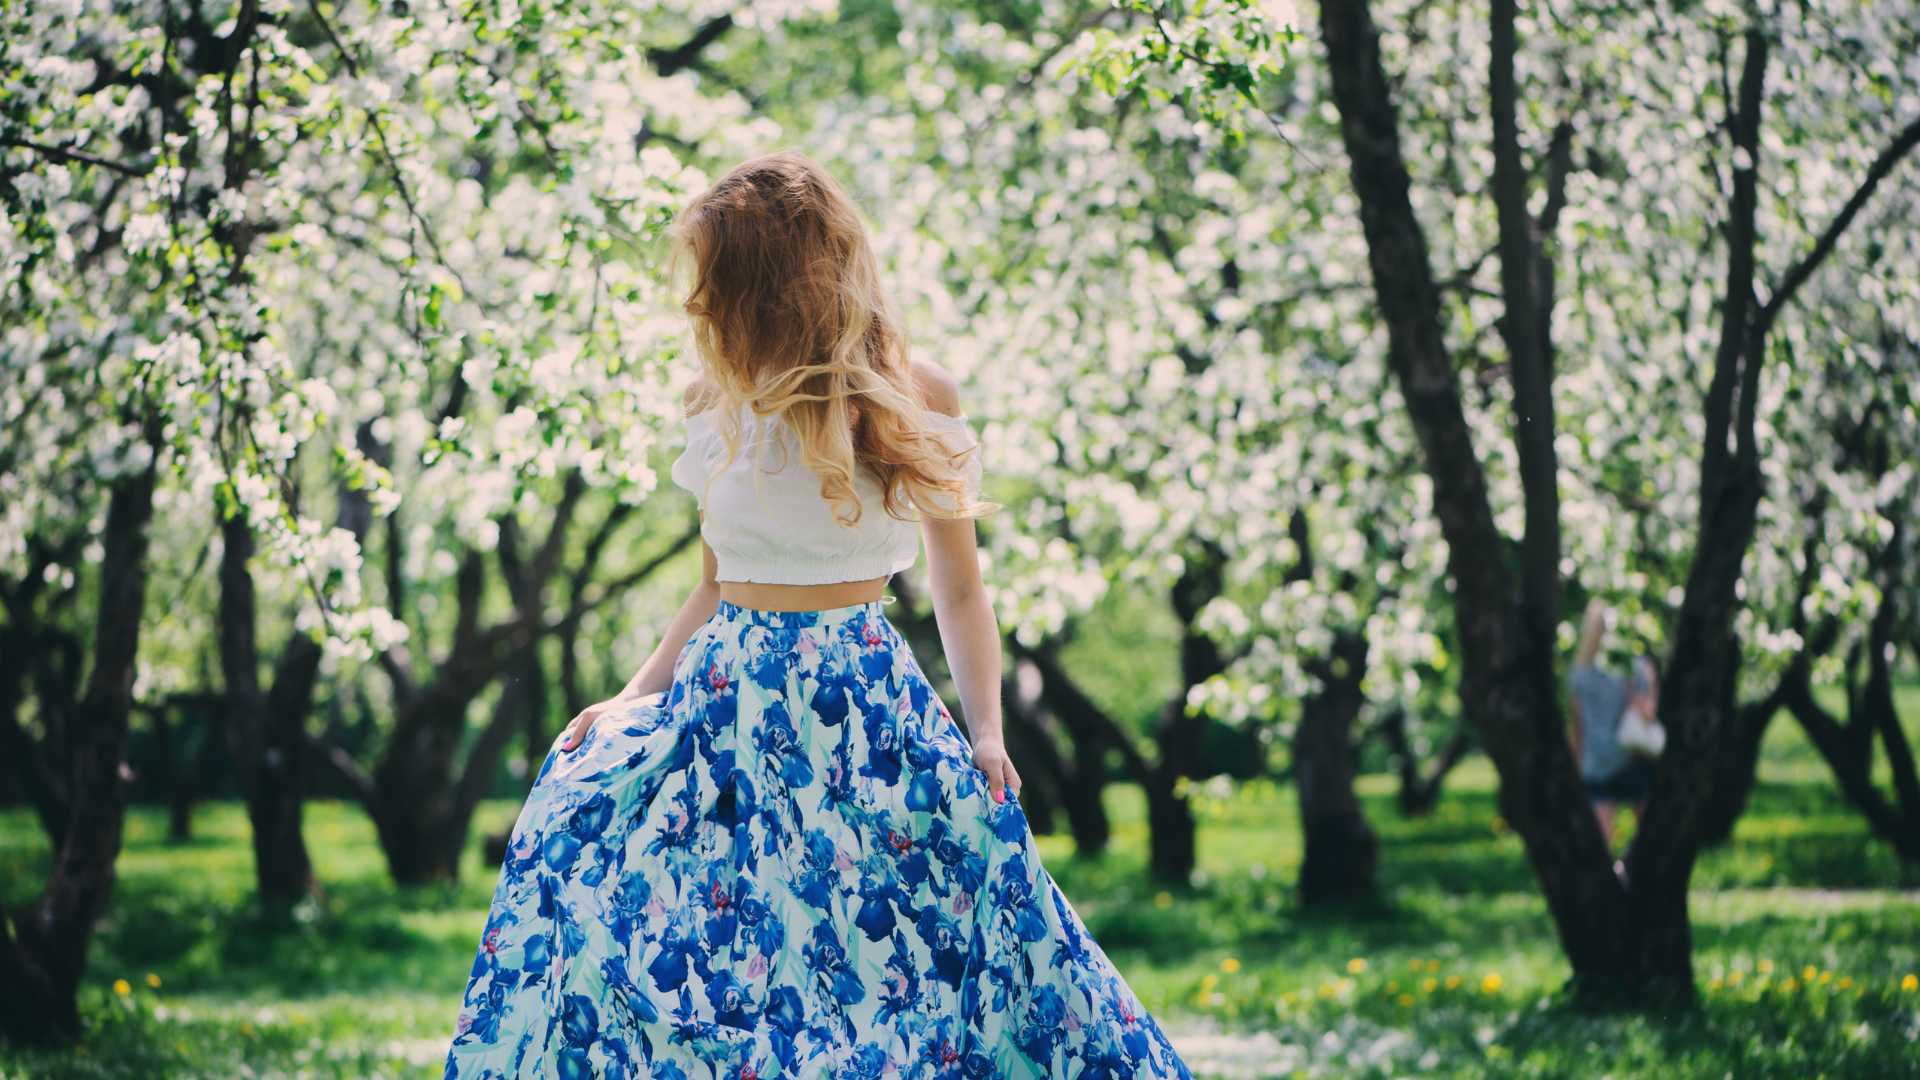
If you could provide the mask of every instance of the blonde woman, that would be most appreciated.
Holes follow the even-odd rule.
[[[857,212],[836,182],[803,156],[786,152],[743,163],[694,201],[677,224],[700,375],[687,395],[686,445],[671,472],[702,509],[704,573],[649,658],[619,694],[582,712],[556,742],[514,829],[448,1056],[447,1077],[1186,1077],[1191,1074],[1041,864],[1017,797],[1021,781],[1001,738],[999,631],[980,576],[974,519],[997,508],[981,499],[980,451],[953,378],[936,364],[910,361]],[[939,632],[967,724],[963,732],[882,608],[886,583],[915,562],[924,541]]]
[[[1580,774],[1597,816],[1603,836],[1610,844],[1619,804],[1631,801],[1640,815],[1650,792],[1654,771],[1651,760],[1628,751],[1620,739],[1621,720],[1629,706],[1637,707],[1648,717],[1655,715],[1657,686],[1651,673],[1637,675],[1630,683],[1599,666],[1611,613],[1597,597],[1587,606],[1569,680],[1571,702],[1569,736],[1578,760]]]

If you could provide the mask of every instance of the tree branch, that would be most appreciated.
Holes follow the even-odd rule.
[[[1920,117],[1915,117],[1873,161],[1858,188],[1817,240],[1813,248],[1788,270],[1760,313],[1758,321],[1759,332],[1764,335],[1786,305],[1835,248],[1841,236],[1854,220],[1880,184],[1909,152],[1920,144]]]
[[[1725,481],[1735,388],[1742,380],[1742,360],[1755,367],[1758,359],[1750,356],[1752,319],[1760,116],[1769,44],[1764,31],[1757,26],[1748,30],[1737,104],[1730,103],[1727,124],[1736,155],[1730,216],[1727,226],[1728,265],[1720,339],[1704,408],[1705,434],[1701,471],[1702,539],[1708,539],[1708,524],[1720,504],[1718,493]]]
[[[110,170],[129,177],[143,177],[151,173],[154,166],[150,163],[135,165],[82,152],[71,147],[46,144],[15,136],[0,137],[0,145],[34,151],[42,156],[63,163],[81,164]]]
[[[1528,209],[1528,175],[1519,146],[1514,58],[1517,49],[1516,0],[1492,0],[1489,89],[1493,132],[1493,191],[1498,218],[1501,288],[1505,309],[1500,325],[1511,362],[1516,450],[1524,494],[1525,529],[1522,541],[1523,606],[1530,640],[1550,643],[1559,612],[1560,529],[1549,319],[1540,290],[1541,245],[1534,235],[1535,223]],[[1561,143],[1565,124],[1554,139]]]
[[[317,737],[308,736],[309,759],[324,766],[349,789],[358,802],[371,811],[379,805],[377,785],[372,775],[360,765],[346,750],[331,742]]]
[[[704,50],[730,30],[734,24],[731,14],[723,14],[707,21],[686,41],[680,45],[669,49],[657,48],[647,50],[647,57],[661,76],[670,76],[684,69],[697,66]]]

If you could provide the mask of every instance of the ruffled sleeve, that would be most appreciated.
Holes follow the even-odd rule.
[[[965,455],[960,464],[969,502],[981,497],[983,478],[982,448],[967,416],[955,416],[930,410],[927,413],[932,431],[949,453]],[[956,509],[951,496],[945,493],[934,493],[928,496],[934,509]]]
[[[704,511],[712,441],[712,432],[709,414],[704,412],[688,417],[685,421],[686,444],[681,453],[672,464],[670,475],[676,485],[694,494],[698,506]]]

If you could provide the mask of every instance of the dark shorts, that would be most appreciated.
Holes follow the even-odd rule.
[[[1605,778],[1583,780],[1588,794],[1593,801],[1636,802],[1646,799],[1650,793],[1655,772],[1653,759],[1634,755],[1625,766]]]

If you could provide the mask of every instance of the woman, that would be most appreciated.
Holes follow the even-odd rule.
[[[1649,670],[1637,673],[1631,683],[1598,667],[1608,620],[1607,608],[1597,598],[1588,604],[1570,678],[1571,718],[1569,737],[1579,761],[1581,778],[1592,801],[1603,837],[1611,844],[1613,827],[1620,803],[1635,803],[1637,819],[1643,817],[1654,774],[1652,759],[1630,752],[1620,741],[1621,718],[1630,706],[1648,717],[1655,716],[1657,687]]]
[[[705,572],[652,654],[621,693],[582,712],[555,743],[514,828],[447,1061],[446,1076],[769,1077],[1187,1077],[1191,1074],[1039,862],[1000,729],[1000,634],[979,574],[974,518],[997,508],[980,500],[980,453],[951,376],[934,364],[910,362],[856,211],[839,187],[807,159],[787,152],[743,163],[694,201],[677,225],[677,248],[692,264],[689,312],[702,373],[687,396],[687,444],[671,473],[700,503]],[[888,577],[914,564],[924,538],[935,614],[968,728],[963,734],[882,607]]]

